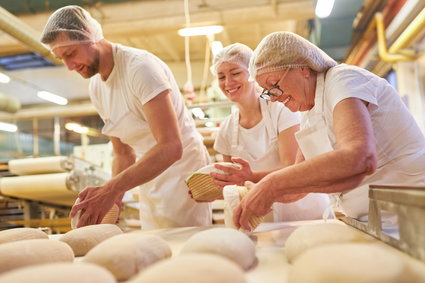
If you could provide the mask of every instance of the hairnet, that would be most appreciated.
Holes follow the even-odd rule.
[[[289,32],[281,31],[283,32],[275,32],[268,35],[262,40],[253,53],[249,64],[250,80],[255,80],[256,77],[264,73],[280,70],[292,67],[307,66],[318,72],[323,72],[337,64],[335,61],[319,48],[299,35]]]
[[[57,10],[50,16],[42,33],[41,42],[46,44],[50,44],[55,41],[59,33],[63,32],[68,35],[69,40],[59,42],[50,46],[52,50],[58,47],[82,43],[97,42],[103,39],[102,29],[99,23],[84,9],[78,6],[70,5],[61,8]]]
[[[224,48],[214,56],[212,65],[210,68],[210,70],[213,75],[217,75],[217,71],[219,67],[222,63],[227,62],[232,63],[244,68],[248,69],[250,59],[253,53],[252,49],[245,45],[240,43],[235,43],[230,45],[229,45]]]

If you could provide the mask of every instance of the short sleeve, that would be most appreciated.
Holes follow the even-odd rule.
[[[353,66],[340,65],[331,69],[326,76],[325,87],[325,98],[327,106],[333,111],[336,105],[341,101],[347,98],[357,98],[377,106],[377,99],[376,92],[378,88],[376,78],[364,70]]]
[[[272,123],[277,130],[277,134],[293,126],[300,124],[300,116],[298,112],[292,112],[280,102],[269,102],[268,109],[270,112]]]
[[[131,83],[135,96],[141,101],[142,105],[148,102],[156,96],[167,89],[171,89],[168,68],[164,63],[157,58],[152,55],[148,53],[147,54],[139,55],[131,63],[130,69]]]
[[[213,146],[216,151],[224,155],[227,155],[231,156],[231,140],[232,122],[231,124],[232,119],[232,115],[230,115],[223,121],[221,125]]]

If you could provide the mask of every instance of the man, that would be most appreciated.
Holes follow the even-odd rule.
[[[79,194],[80,202],[72,207],[71,218],[80,210],[84,211],[77,227],[99,223],[115,202],[120,207],[123,192],[140,185],[140,210],[142,229],[151,229],[171,227],[207,225],[211,223],[211,210],[208,204],[194,202],[188,195],[184,178],[201,167],[206,165],[209,160],[208,154],[202,143],[202,137],[196,130],[193,120],[184,105],[182,96],[171,72],[164,62],[149,52],[111,43],[103,38],[101,26],[87,11],[78,6],[66,6],[55,11],[49,18],[42,35],[42,42],[49,45],[53,53],[65,63],[69,70],[76,70],[83,78],[90,78],[89,92],[91,100],[105,124],[102,133],[109,136],[114,149],[113,178],[104,185],[85,189]]]

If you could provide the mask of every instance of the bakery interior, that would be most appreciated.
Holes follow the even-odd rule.
[[[397,90],[423,134],[425,130],[425,6],[424,0],[108,0],[0,0],[0,267],[0,282],[58,282],[51,278],[68,282],[258,282],[425,282],[425,187],[396,187],[378,186],[369,188],[369,222],[361,222],[338,213],[334,219],[260,223],[253,232],[214,231],[229,226],[225,221],[225,200],[212,201],[212,222],[206,227],[185,227],[144,230],[140,222],[138,187],[125,192],[116,224],[99,224],[97,228],[77,236],[90,247],[83,248],[65,236],[77,229],[68,216],[80,192],[88,186],[98,186],[109,180],[112,173],[113,147],[108,137],[101,132],[104,124],[90,100],[88,80],[69,70],[39,38],[51,13],[64,6],[75,5],[83,7],[101,24],[105,40],[150,52],[165,62],[172,71],[188,109],[208,151],[211,163],[223,161],[223,157],[213,146],[222,121],[237,107],[220,90],[217,78],[209,72],[214,55],[229,44],[242,43],[254,50],[265,36],[275,31],[291,31],[309,40],[337,62],[361,67],[387,80]],[[379,209],[391,211],[398,217],[398,227],[387,230],[376,215]],[[181,36],[181,28],[215,26],[217,30],[193,36]],[[18,281],[33,272],[47,273],[59,272],[48,279]],[[316,260],[297,256],[305,250],[320,245],[325,249],[316,251]],[[355,268],[356,262],[344,261],[343,252],[362,257],[362,268]],[[319,2],[334,2],[330,15],[320,15]],[[192,279],[172,279],[182,276],[175,270],[193,267]],[[115,268],[101,259],[112,257],[122,258],[122,265]],[[122,251],[112,255],[103,252],[97,244],[107,240],[104,249]],[[42,240],[65,243],[67,247],[43,245]],[[199,250],[220,256],[203,259]],[[137,258],[136,248],[149,255],[143,259]],[[175,260],[186,253],[179,266],[177,261],[161,266],[166,261]],[[45,255],[34,261],[29,258],[44,250]],[[35,245],[22,246],[27,241],[41,241]],[[29,248],[35,251],[27,255],[19,249]],[[364,242],[373,247],[364,250]],[[334,243],[346,243],[344,248]],[[119,246],[127,241],[130,246]],[[223,268],[214,269],[215,263]]]

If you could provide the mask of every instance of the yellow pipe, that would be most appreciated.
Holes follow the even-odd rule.
[[[404,54],[398,53],[393,53],[388,51],[386,41],[384,28],[383,17],[382,13],[378,12],[379,13],[376,13],[374,18],[376,22],[377,33],[378,45],[378,51],[380,58],[384,61],[391,63],[402,61],[412,61],[418,58],[417,56],[408,56]]]
[[[57,65],[63,65],[62,61],[56,58],[49,49],[45,45],[41,43],[34,30],[25,24],[23,22],[0,6],[0,30],[1,30],[10,35],[19,41],[27,47],[32,51],[37,53],[46,58],[53,63]]]
[[[409,44],[411,44],[415,37],[421,32],[422,32],[425,27],[425,7],[419,14],[409,25],[402,33],[393,44],[389,49],[390,54],[391,53],[396,53],[400,51],[402,49],[408,47]]]

